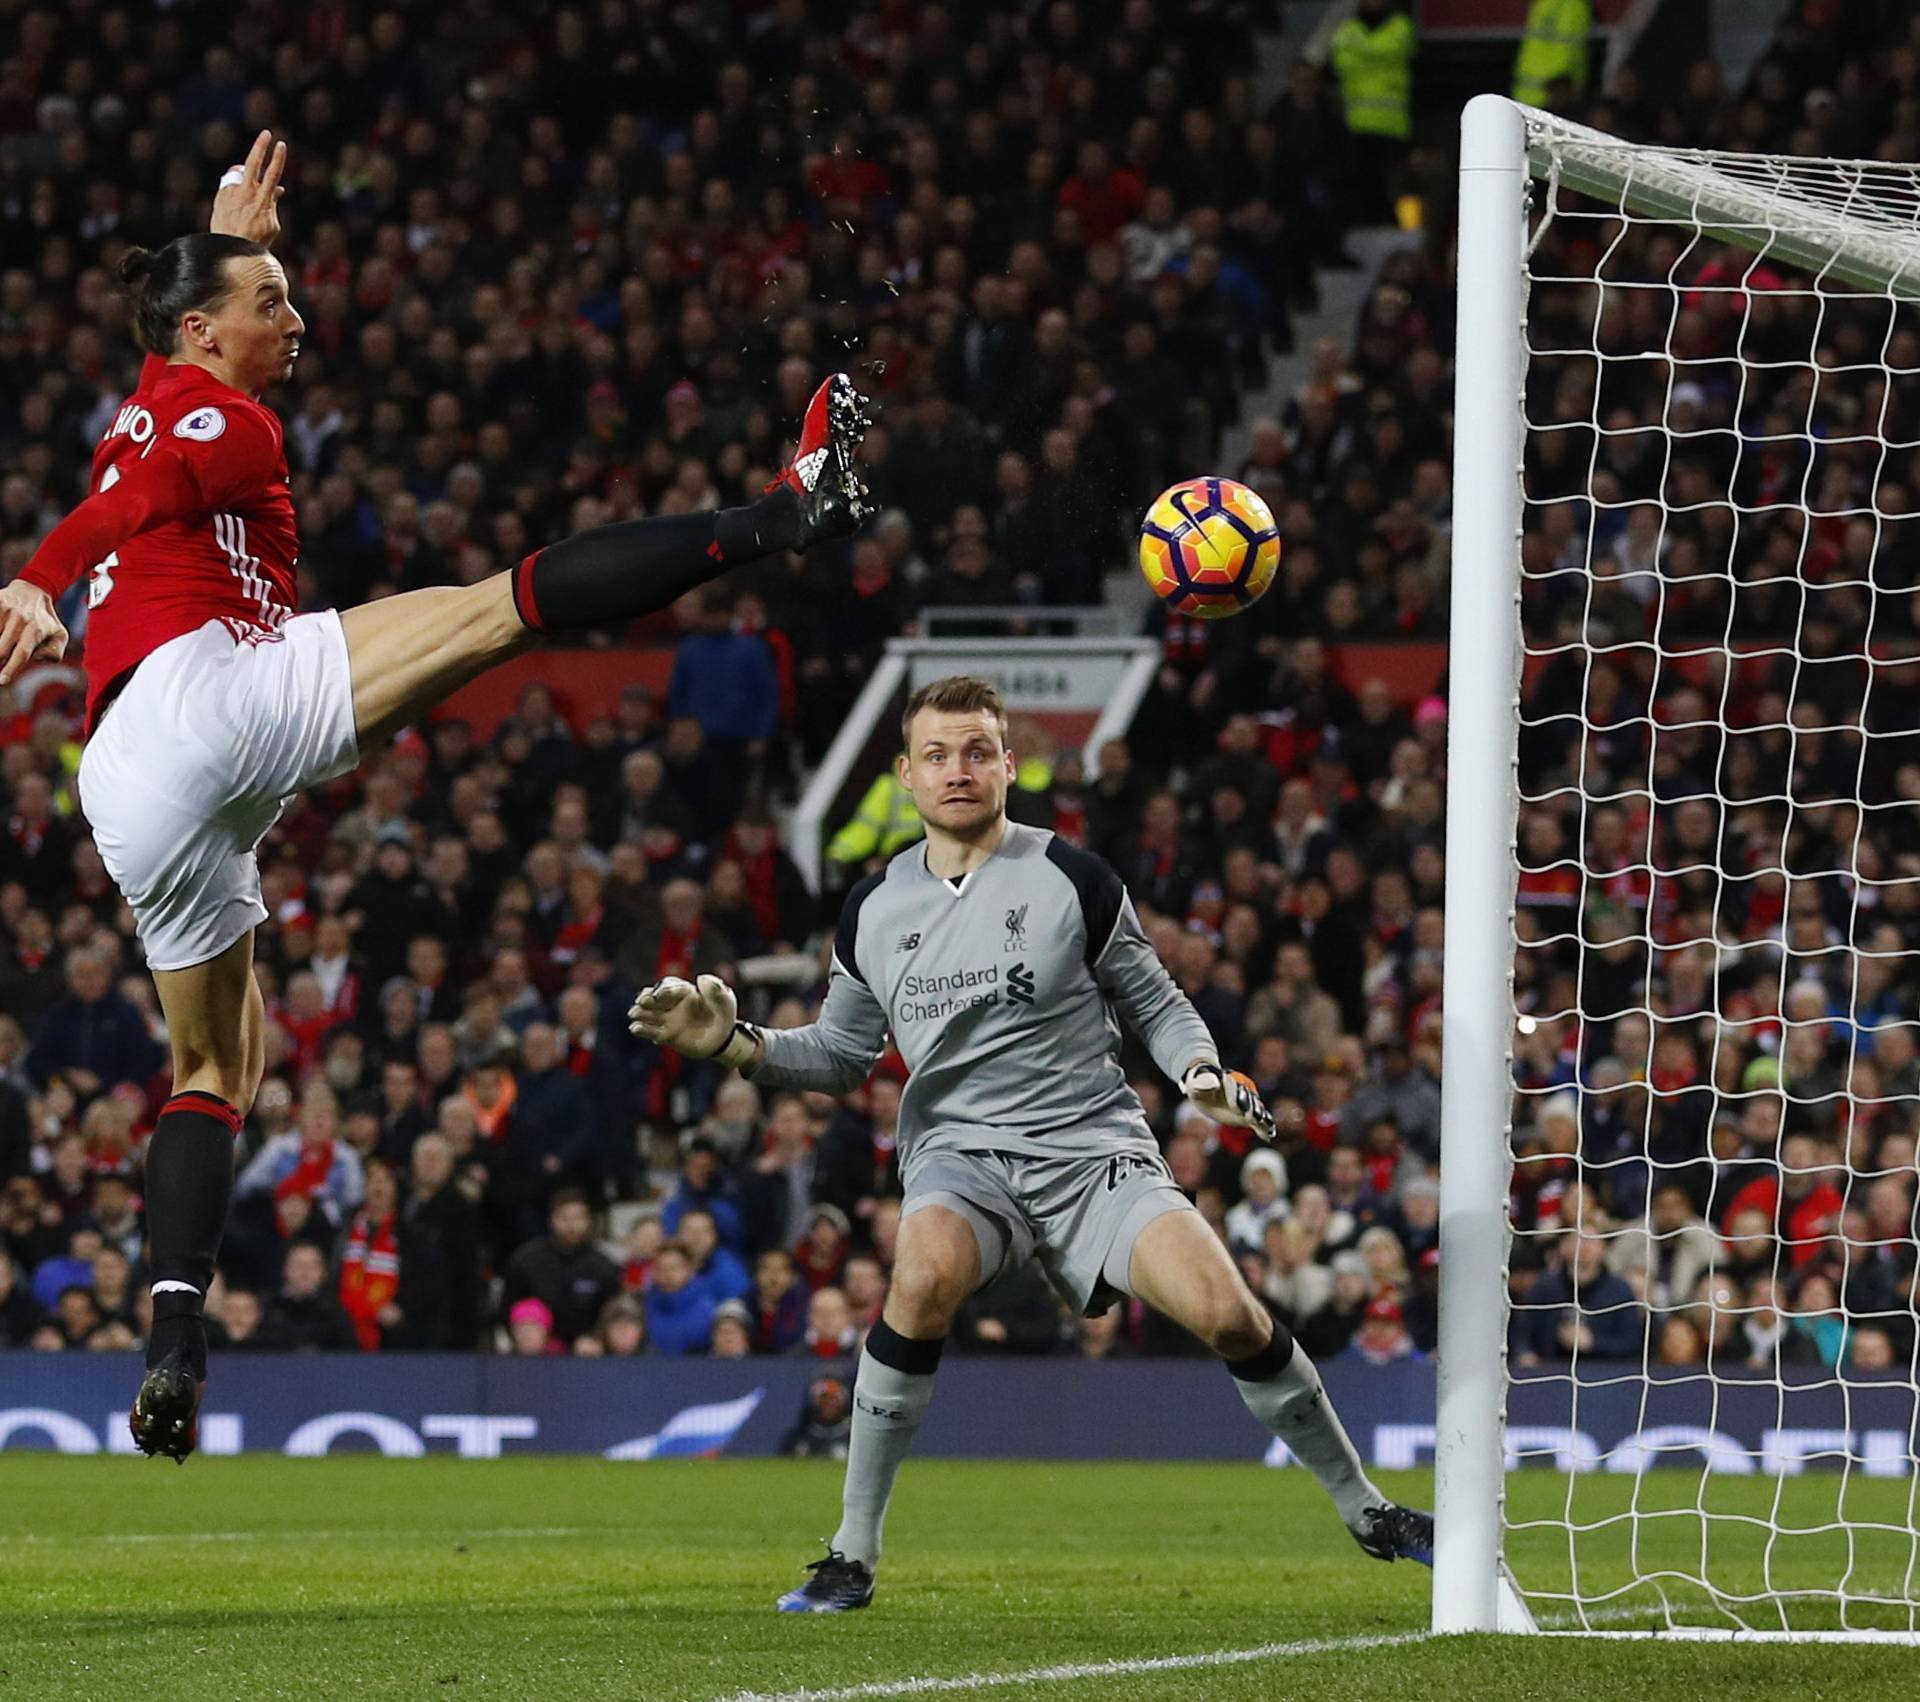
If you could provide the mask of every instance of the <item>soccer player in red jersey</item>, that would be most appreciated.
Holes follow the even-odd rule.
[[[0,590],[0,686],[36,658],[59,658],[67,646],[55,599],[88,575],[87,741],[77,787],[104,862],[133,911],[171,1036],[174,1089],[148,1145],[144,1186],[153,1266],[154,1324],[130,1426],[141,1449],[182,1459],[194,1449],[207,1365],[203,1307],[232,1193],[234,1140],[264,1072],[264,1009],[252,971],[254,927],[265,918],[255,849],[292,794],[356,767],[364,744],[406,725],[458,687],[548,633],[629,622],[748,559],[849,534],[869,512],[855,460],[867,421],[850,380],[834,374],[812,398],[793,463],[752,505],[614,524],[568,538],[471,587],[430,587],[340,612],[294,612],[298,535],[279,420],[259,397],[291,373],[304,328],[271,245],[287,150],[263,131],[245,163],[223,179],[210,232],[128,254],[121,267],[148,355],[138,388],[112,419],[95,453],[90,495],[48,535],[22,574]]]

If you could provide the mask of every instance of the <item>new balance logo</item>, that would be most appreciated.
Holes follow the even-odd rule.
[[[1021,962],[1008,970],[1006,987],[1008,1002],[1032,1007],[1035,1001],[1035,985],[1033,973]]]
[[[917,949],[921,942],[921,934],[917,932],[911,932],[900,936],[896,948],[896,953],[903,953]]]

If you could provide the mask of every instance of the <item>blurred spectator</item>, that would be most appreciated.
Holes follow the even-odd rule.
[[[752,1352],[751,1331],[751,1315],[747,1306],[739,1300],[725,1300],[714,1309],[710,1330],[709,1353],[713,1359],[745,1359]]]
[[[1383,1296],[1369,1302],[1362,1313],[1360,1328],[1348,1347],[1336,1358],[1356,1360],[1371,1365],[1383,1365],[1410,1358],[1421,1358],[1405,1326],[1402,1308],[1397,1300]]]
[[[683,1212],[678,1229],[678,1239],[693,1264],[691,1284],[716,1305],[725,1301],[744,1299],[752,1290],[753,1284],[744,1264],[735,1252],[720,1244],[715,1220],[709,1211],[695,1208]]]
[[[501,1305],[507,1315],[522,1299],[537,1299],[545,1305],[554,1337],[565,1349],[595,1324],[602,1306],[621,1291],[619,1271],[592,1242],[590,1210],[585,1196],[578,1189],[564,1188],[553,1193],[548,1207],[548,1235],[524,1243],[513,1255],[506,1268]]]
[[[516,1302],[507,1309],[507,1322],[511,1352],[516,1355],[538,1357],[566,1352],[566,1348],[553,1334],[554,1317],[550,1308],[540,1298],[528,1297]]]
[[[1062,1340],[1062,1315],[1060,1303],[1038,1261],[1034,1261],[1000,1277],[967,1301],[954,1321],[954,1346],[966,1352],[1037,1354],[1054,1351]]]
[[[808,1304],[807,1324],[798,1350],[813,1358],[830,1359],[850,1358],[858,1353],[861,1341],[861,1332],[845,1293],[837,1287],[829,1286],[814,1290]]]
[[[479,1337],[482,1288],[480,1269],[481,1229],[477,1209],[455,1181],[453,1148],[444,1137],[430,1132],[419,1136],[412,1149],[409,1194],[401,1210],[409,1257],[403,1267],[406,1278],[406,1298],[400,1303],[410,1347],[471,1349]]]
[[[1412,133],[1412,63],[1418,47],[1413,22],[1392,0],[1358,0],[1357,11],[1336,28],[1331,43],[1331,60],[1339,82],[1349,133],[1356,151],[1354,190],[1360,204],[1357,215],[1363,222],[1377,222],[1385,216]]]
[[[240,1172],[236,1182],[236,1201],[259,1198],[269,1209],[295,1195],[309,1202],[335,1225],[343,1223],[359,1205],[366,1189],[360,1154],[338,1137],[338,1104],[332,1090],[321,1081],[310,1084],[301,1097],[297,1129],[270,1139]]]
[[[325,1256],[318,1247],[305,1242],[295,1244],[286,1251],[281,1288],[267,1307],[259,1332],[261,1346],[278,1351],[354,1351],[360,1344],[351,1319],[326,1287],[327,1268]]]
[[[816,1193],[811,1128],[803,1101],[795,1094],[776,1097],[767,1120],[762,1151],[743,1172],[739,1204],[744,1225],[743,1244],[749,1248],[790,1247],[798,1240]]]
[[[818,1373],[809,1383],[797,1424],[783,1438],[778,1449],[784,1457],[845,1460],[850,1439],[852,1406],[852,1367],[838,1367]]]
[[[1622,1358],[1641,1350],[1647,1317],[1626,1283],[1606,1269],[1607,1241],[1601,1234],[1569,1229],[1559,1240],[1557,1264],[1536,1276],[1514,1318],[1515,1352],[1522,1366],[1586,1355],[1601,1358]]]
[[[1286,1199],[1287,1173],[1285,1162],[1277,1152],[1267,1148],[1255,1148],[1241,1164],[1239,1179],[1244,1198],[1228,1212],[1226,1223],[1229,1243],[1234,1250],[1264,1250],[1266,1231],[1270,1224],[1284,1219],[1289,1209]]]
[[[384,1345],[398,1345],[398,1335],[407,1318],[400,1301],[404,1268],[398,1213],[399,1188],[391,1170],[377,1161],[365,1171],[366,1199],[348,1227],[339,1259],[339,1299],[352,1324],[360,1348],[372,1352]]]
[[[687,1144],[681,1166],[679,1183],[666,1202],[662,1215],[662,1227],[669,1236],[677,1234],[683,1215],[694,1210],[705,1212],[711,1219],[718,1239],[735,1250],[745,1245],[745,1227],[738,1203],[732,1197],[732,1182],[721,1165],[717,1148],[712,1141],[698,1136]]]
[[[84,1100],[124,1082],[141,1084],[159,1067],[162,1055],[140,1014],[126,998],[112,987],[110,962],[100,950],[89,946],[71,949],[64,960],[68,997],[52,1004],[41,1018],[29,1059],[34,1078],[43,1086],[58,1074]]]
[[[21,1284],[18,1268],[12,1256],[0,1249],[0,1345],[16,1348],[28,1345],[41,1322],[43,1312],[30,1290]]]
[[[1297,1335],[1315,1361],[1329,1360],[1347,1348],[1359,1329],[1366,1307],[1375,1296],[1366,1261],[1357,1251],[1350,1250],[1338,1254],[1331,1260],[1332,1288],[1329,1297],[1306,1318]]]
[[[695,1264],[686,1246],[678,1241],[668,1241],[658,1250],[647,1283],[645,1301],[648,1334],[658,1352],[678,1357],[707,1351],[717,1299],[694,1283]]]
[[[777,1246],[760,1254],[755,1263],[753,1297],[753,1345],[758,1352],[780,1353],[797,1344],[805,1334],[809,1293],[799,1279],[791,1253]]]
[[[850,1248],[851,1227],[846,1215],[834,1206],[823,1203],[814,1206],[808,1216],[805,1234],[795,1249],[795,1262],[807,1287],[815,1293],[838,1282]]]
[[[621,1295],[607,1302],[593,1331],[578,1338],[573,1349],[576,1356],[624,1358],[636,1356],[644,1352],[647,1344],[646,1314],[643,1305],[631,1295]]]

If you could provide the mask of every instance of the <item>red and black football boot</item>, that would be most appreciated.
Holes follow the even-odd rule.
[[[873,416],[846,373],[835,373],[820,385],[808,405],[794,459],[767,488],[769,492],[783,485],[794,491],[800,502],[804,534],[797,547],[804,548],[816,542],[847,536],[873,515],[870,494],[858,471],[859,449]]]

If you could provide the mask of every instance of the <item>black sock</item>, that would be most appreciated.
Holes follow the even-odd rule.
[[[214,1095],[193,1091],[173,1095],[164,1108],[146,1150],[143,1190],[152,1267],[154,1321],[146,1354],[150,1369],[168,1353],[185,1346],[198,1379],[206,1375],[205,1295],[212,1279],[234,1187],[236,1137],[242,1120],[234,1107]]]
[[[625,622],[666,607],[691,590],[734,567],[779,550],[797,547],[803,540],[803,519],[797,495],[783,484],[749,505],[731,509],[614,523],[586,531],[535,552],[514,568],[514,604],[524,624],[545,633]]]

